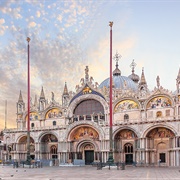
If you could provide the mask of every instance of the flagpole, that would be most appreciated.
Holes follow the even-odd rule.
[[[109,102],[110,114],[110,124],[109,129],[110,145],[109,156],[108,161],[109,163],[113,163],[114,162],[113,155],[113,146],[112,131],[112,122],[113,116],[112,101],[112,30],[113,22],[111,22],[113,21],[109,22],[110,30],[110,95],[109,93],[110,98]]]
[[[27,78],[28,86],[27,84],[28,93],[28,97],[27,95],[28,103],[27,101],[28,107],[27,122],[27,164],[30,164],[31,159],[30,154],[30,58],[29,51],[30,47],[29,46],[30,39],[31,38],[27,37],[28,47],[28,60],[27,67],[28,65],[27,69],[28,69],[27,75],[28,73]]]

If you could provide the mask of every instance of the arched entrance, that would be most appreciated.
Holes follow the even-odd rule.
[[[124,146],[125,159],[125,163],[128,164],[132,164],[133,162],[133,145],[130,143],[126,143]]]
[[[114,148],[115,152],[114,154],[114,158],[116,162],[120,161],[124,161],[127,164],[132,164],[135,158],[134,156],[135,152],[134,153],[136,138],[137,140],[137,136],[135,132],[129,129],[124,129],[117,132],[114,138]]]
[[[90,165],[94,160],[95,153],[93,152],[95,152],[94,149],[95,151],[94,145],[90,142],[86,142],[84,143],[80,146],[80,150],[82,153],[84,158],[83,159],[85,160],[85,164],[88,165]]]
[[[69,137],[70,143],[70,149],[69,158],[73,163],[74,159],[80,159],[84,160],[86,165],[91,164],[95,159],[99,158],[98,143],[99,145],[99,135],[97,131],[92,127],[87,125],[83,125],[77,127],[72,130]]]
[[[18,142],[18,149],[17,149],[19,152],[19,157],[20,159],[24,159],[25,160],[27,155],[23,152],[27,152],[27,136],[24,136],[20,138]],[[34,140],[31,136],[30,139],[30,155],[31,159],[35,159],[35,145]]]
[[[45,159],[58,159],[57,149],[58,145],[58,140],[56,136],[52,134],[48,133],[50,134],[46,134],[42,137],[40,145],[40,148],[42,152],[42,158]]]
[[[174,141],[175,135],[170,129],[163,127],[157,127],[149,131],[146,137],[147,137],[147,142],[148,158],[149,163],[158,163],[166,165],[174,164],[175,163],[173,160],[174,152],[170,149],[174,148]]]

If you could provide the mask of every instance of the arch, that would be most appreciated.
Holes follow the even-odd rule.
[[[172,131],[167,128],[163,127],[157,127],[155,128],[154,128],[148,132],[146,137],[151,138],[171,138],[175,137],[175,135]]]
[[[129,143],[124,144],[124,153],[133,153],[133,144],[128,142]]]
[[[84,99],[86,100],[82,100],[79,104],[78,103],[73,112],[73,113],[75,116],[78,115],[90,115],[94,113],[100,113],[104,114],[104,109],[102,105],[99,101],[92,99]]]
[[[133,131],[129,129],[123,129],[116,133],[115,137],[114,135],[114,140],[127,139],[136,139],[137,137],[136,133]]]
[[[129,133],[133,132],[134,133],[133,137],[134,135],[134,138],[139,138],[140,135],[139,134],[136,130],[127,126],[124,127],[118,128],[114,131],[113,135],[113,139],[117,138],[117,136],[121,135],[119,133],[125,130],[128,131],[129,131]],[[123,134],[125,133],[124,131]]]
[[[30,113],[30,121],[37,120],[39,120],[39,118],[40,120],[39,115],[37,111],[33,111],[31,112]],[[28,118],[28,114],[26,113],[25,118],[26,122]]]
[[[105,134],[101,126],[100,127],[97,123],[90,121],[76,121],[78,122],[74,122],[74,123],[69,125],[66,131],[65,138],[67,138],[67,140],[69,140],[68,137],[69,138],[71,133],[74,128],[77,128],[81,126],[87,126],[91,127],[97,131],[99,136],[99,140],[104,139],[102,138],[106,135]]]
[[[92,144],[95,151],[99,151],[100,150],[98,145],[95,143],[97,142],[95,142],[90,139],[84,139],[80,141],[79,142],[76,146],[76,148],[75,146],[76,152],[80,152],[83,145],[84,146],[90,144]]]
[[[58,135],[56,133],[49,131],[51,132],[44,132],[39,135],[38,142],[42,142],[43,137],[47,135],[48,137],[48,135],[52,135],[56,137],[58,141]]]
[[[129,99],[122,99],[116,103],[115,104],[113,110],[114,108],[114,112],[120,112],[125,110],[138,109],[140,108],[140,106],[139,102],[135,101],[137,100]]]
[[[46,134],[41,138],[41,142],[58,142],[58,138],[54,135],[50,133],[47,134]]]
[[[57,154],[57,146],[56,145],[52,145],[50,148],[50,153],[53,154]]]
[[[50,109],[48,109],[45,113],[45,119],[56,118],[58,118],[62,116],[62,109],[61,111],[58,107],[54,107]]]
[[[147,137],[148,133],[152,130],[156,128],[165,128],[171,130],[174,134],[175,137],[177,134],[177,133],[172,126],[170,126],[163,124],[158,124],[156,125],[150,125],[145,129],[144,130],[142,133],[140,138],[144,138]]]
[[[108,104],[105,99],[104,100],[101,96],[94,94],[85,94],[81,96],[80,96],[73,100],[68,108],[67,115],[67,116],[72,117],[73,115],[74,110],[79,103],[85,100],[90,99],[98,101],[103,106],[104,110],[104,114],[107,114],[108,112],[109,107]]]
[[[27,135],[23,134],[24,135],[19,136],[17,140],[16,139],[16,143],[27,143]],[[31,136],[30,138],[30,143],[34,143],[35,142],[33,138]]]
[[[69,135],[68,140],[69,141],[78,141],[82,139],[86,139],[99,140],[99,135],[97,131],[92,127],[88,125],[80,125],[82,126],[78,126],[73,129],[72,130]]]
[[[146,109],[152,109],[166,107],[172,107],[174,103],[173,102],[172,98],[166,95],[156,95],[151,97],[146,101],[145,105]]]

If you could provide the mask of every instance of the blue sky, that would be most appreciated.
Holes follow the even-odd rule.
[[[156,77],[160,75],[160,83],[164,88],[172,91],[176,91],[176,80],[180,65],[180,1],[160,0],[149,1],[141,0],[137,1],[103,0],[80,1],[76,0],[38,0],[0,0],[0,74],[1,72],[0,81],[0,129],[4,129],[5,109],[5,99],[8,103],[7,114],[7,128],[15,127],[16,123],[16,104],[21,89],[23,97],[26,104],[27,84],[27,43],[26,38],[30,36],[31,86],[31,96],[40,95],[41,87],[44,87],[45,94],[47,99],[51,99],[51,92],[54,92],[56,101],[61,102],[61,94],[66,81],[70,91],[75,91],[75,87],[84,75],[85,66],[89,65],[89,73],[99,84],[109,76],[109,21],[113,21],[113,55],[117,51],[122,57],[119,63],[119,67],[123,76],[127,76],[131,74],[130,64],[134,58],[137,65],[134,72],[140,76],[143,66],[148,86],[151,91],[156,85]]]

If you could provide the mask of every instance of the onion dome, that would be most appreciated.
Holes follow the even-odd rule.
[[[138,83],[140,79],[138,75],[134,73],[134,71],[136,64],[134,61],[134,59],[130,66],[132,69],[132,74],[127,77],[129,78],[136,83]]]
[[[130,89],[134,91],[137,91],[138,90],[138,86],[137,83],[136,83],[130,78],[125,76],[121,76],[121,72],[118,67],[118,63],[120,56],[116,53],[115,57],[116,63],[116,67],[114,71],[113,70],[113,75],[112,79],[114,88],[121,89]],[[108,78],[104,80],[99,86],[99,88],[101,88],[105,87],[109,88],[110,84],[110,78]]]

